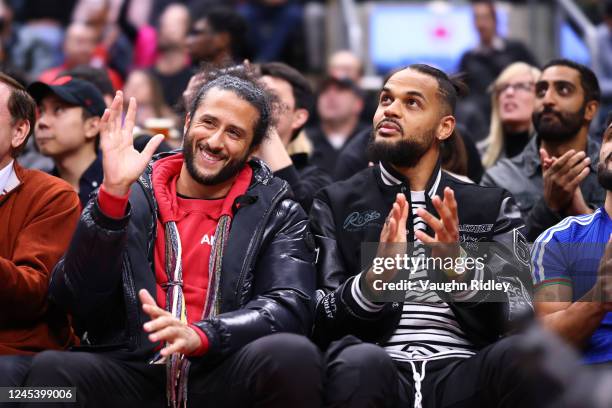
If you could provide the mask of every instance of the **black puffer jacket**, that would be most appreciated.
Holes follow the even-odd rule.
[[[301,207],[289,197],[289,189],[286,182],[273,176],[268,168],[259,161],[251,161],[253,178],[246,194],[239,197],[240,207],[235,209],[228,241],[224,253],[218,296],[220,312],[216,317],[195,323],[207,334],[210,342],[209,352],[202,358],[210,359],[222,357],[263,336],[278,332],[308,333],[312,323],[312,296],[315,291],[314,242],[306,215]],[[55,268],[50,286],[50,299],[65,308],[74,316],[77,326],[83,334],[83,349],[104,351],[112,350],[149,355],[155,346],[142,329],[142,324],[150,318],[143,312],[137,297],[138,290],[143,288],[155,294],[154,250],[157,211],[151,183],[151,165],[131,189],[129,212],[122,220],[111,219],[101,212],[96,198],[91,199],[84,211],[68,251]]]
[[[397,194],[401,192],[410,200],[410,187],[402,176],[389,166],[384,167],[380,164],[361,171],[347,180],[335,183],[321,190],[313,202],[310,214],[313,231],[319,250],[317,264],[319,278],[313,337],[320,346],[326,347],[330,342],[349,334],[355,335],[365,341],[383,344],[392,334],[401,318],[402,306],[399,302],[388,302],[382,310],[375,312],[365,311],[354,298],[351,289],[352,281],[371,260],[365,261],[361,243],[378,242],[383,225]],[[494,280],[510,283],[511,290],[492,301],[490,292],[481,291],[468,302],[447,301],[466,335],[476,347],[483,347],[508,332],[519,328],[532,317],[532,307],[530,294],[529,249],[521,231],[524,227],[519,211],[511,196],[501,188],[486,188],[461,181],[442,171],[438,165],[431,177],[426,190],[426,204],[428,212],[437,215],[430,198],[435,194],[442,197],[444,188],[448,186],[454,191],[458,209],[460,241],[463,247],[478,247],[480,243],[489,243],[484,272],[484,280]],[[411,211],[407,225],[409,243],[414,240]],[[445,293],[439,293],[442,299],[449,298]],[[428,227],[427,232],[432,237],[434,232]]]

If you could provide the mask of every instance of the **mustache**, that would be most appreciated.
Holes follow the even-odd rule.
[[[539,117],[543,116],[545,114],[552,114],[556,116],[558,118],[563,120],[561,112],[558,111],[553,108],[549,107],[544,107],[542,111],[535,114]]]
[[[216,149],[212,149],[208,144],[208,143],[205,142],[201,144],[197,144],[196,147],[197,148],[201,147],[204,151],[213,155],[218,156],[222,159],[226,159],[229,157],[228,156],[222,153],[222,149],[220,148]]]
[[[397,121],[393,119],[389,118],[388,118],[380,121],[376,126],[376,130],[378,130],[386,123],[392,123],[397,126],[402,134],[404,134],[404,131],[402,125]]]

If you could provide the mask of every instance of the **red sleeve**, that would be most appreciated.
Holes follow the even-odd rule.
[[[207,353],[209,346],[209,341],[206,335],[201,329],[196,326],[192,324],[189,326],[194,329],[200,338],[201,340],[201,346],[196,350],[192,353],[191,352],[190,356],[201,356]]]
[[[98,196],[98,204],[102,212],[109,217],[118,219],[123,217],[125,214],[127,206],[129,199],[129,193],[124,196],[116,196],[109,193],[105,190],[103,184],[100,188]]]

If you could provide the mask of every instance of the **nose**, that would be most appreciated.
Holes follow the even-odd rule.
[[[556,104],[556,100],[553,87],[551,85],[546,91],[542,98],[541,98],[543,105],[548,106],[553,106]]]
[[[515,94],[515,90],[514,86],[509,86],[505,88],[500,95],[506,96],[514,96]]]
[[[399,99],[395,99],[394,101],[385,107],[383,113],[385,117],[391,117],[398,118],[400,115],[400,106],[401,102]]]
[[[206,141],[206,142],[211,150],[216,151],[217,151],[223,148],[223,130],[219,129],[210,136],[209,137]]]
[[[48,115],[46,114],[41,112],[40,111],[35,125],[35,129],[48,129],[49,125],[48,120],[49,122]]]

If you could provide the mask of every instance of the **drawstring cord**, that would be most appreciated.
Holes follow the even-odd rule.
[[[424,360],[422,363],[420,376],[413,361],[409,361],[412,368],[415,392],[414,397],[414,408],[422,408],[422,401],[421,384],[425,377],[425,367],[428,360]]]

